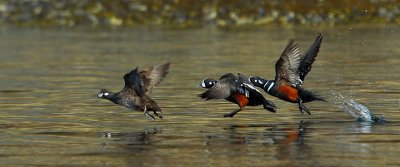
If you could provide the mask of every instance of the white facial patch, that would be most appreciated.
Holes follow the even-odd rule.
[[[201,85],[204,89],[206,86],[204,80],[201,84]]]
[[[106,96],[108,96],[110,94],[106,92],[106,93],[103,94]]]
[[[212,85],[212,82],[210,80],[209,85]]]
[[[252,76],[248,78],[248,80],[251,84],[252,83],[251,78],[254,76]]]
[[[103,95],[103,93],[99,93],[98,96],[98,97],[102,97]]]

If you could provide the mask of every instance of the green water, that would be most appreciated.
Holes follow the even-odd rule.
[[[150,27],[146,28],[104,30],[83,29],[23,29],[3,28],[0,33],[0,166],[289,166],[399,166],[400,142],[399,86],[400,74],[400,31],[394,27],[351,27],[314,29],[310,28],[278,29],[221,30],[210,28],[183,30],[174,30]],[[222,118],[223,114],[237,109],[237,105],[220,100],[204,101],[195,96],[205,90],[195,87],[206,77],[216,78],[228,72],[259,76],[272,79],[275,75],[274,65],[290,37],[294,38],[304,53],[315,39],[317,32],[323,32],[324,38],[319,55],[305,81],[304,88],[322,95],[331,101],[333,92],[337,92],[364,105],[378,116],[384,116],[388,123],[378,124],[357,121],[333,103],[314,102],[305,104],[311,111],[312,115],[301,115],[296,104],[287,103],[270,96],[264,95],[278,106],[278,113],[271,113],[259,107],[248,107],[233,118]],[[97,97],[96,93],[102,87],[118,92],[123,86],[122,75],[137,66],[147,67],[168,61],[172,63],[170,72],[163,82],[153,90],[153,96],[165,113],[165,120],[150,121],[139,112],[134,112]]]

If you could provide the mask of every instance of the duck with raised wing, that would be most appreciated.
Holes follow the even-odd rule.
[[[316,39],[305,55],[301,55],[297,44],[296,45],[292,39],[290,39],[285,49],[278,60],[275,65],[275,69],[276,73],[275,80],[266,80],[262,78],[255,76],[250,77],[249,81],[256,86],[262,88],[266,92],[271,95],[283,100],[294,103],[298,103],[299,109],[301,113],[308,112],[306,113],[311,114],[309,110],[303,103],[305,103],[317,100],[326,102],[323,98],[313,93],[302,88],[305,76],[309,73],[319,51],[323,36],[319,33]]]
[[[101,89],[97,96],[100,98],[107,99],[117,104],[125,107],[131,109],[139,111],[143,111],[145,116],[153,120],[156,118],[148,112],[153,111],[154,115],[161,119],[163,118],[163,114],[159,106],[154,100],[150,98],[151,91],[153,87],[159,84],[167,74],[171,63],[165,63],[139,71],[138,67],[134,69],[128,73],[124,75],[125,86],[120,92],[114,93],[106,89]]]

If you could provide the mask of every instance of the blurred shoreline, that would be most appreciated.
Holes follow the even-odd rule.
[[[249,0],[245,1],[241,0],[218,0],[214,1],[200,0],[196,1],[192,0],[121,0],[109,1],[87,0],[59,0],[55,1],[49,0],[4,0],[0,2],[0,26],[46,27],[74,27],[78,26],[91,27],[127,27],[143,25],[158,25],[170,27],[201,27],[206,26],[227,27],[266,26],[275,25],[286,27],[301,25],[329,27],[340,25],[358,24],[365,25],[392,25],[400,23],[400,0],[351,0],[347,1],[319,0],[298,1],[294,0]]]

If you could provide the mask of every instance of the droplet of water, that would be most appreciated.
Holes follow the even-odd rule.
[[[361,44],[365,47],[367,47],[367,44],[364,40]]]
[[[336,34],[338,35],[338,39],[341,39],[340,35],[342,34],[339,32]]]

